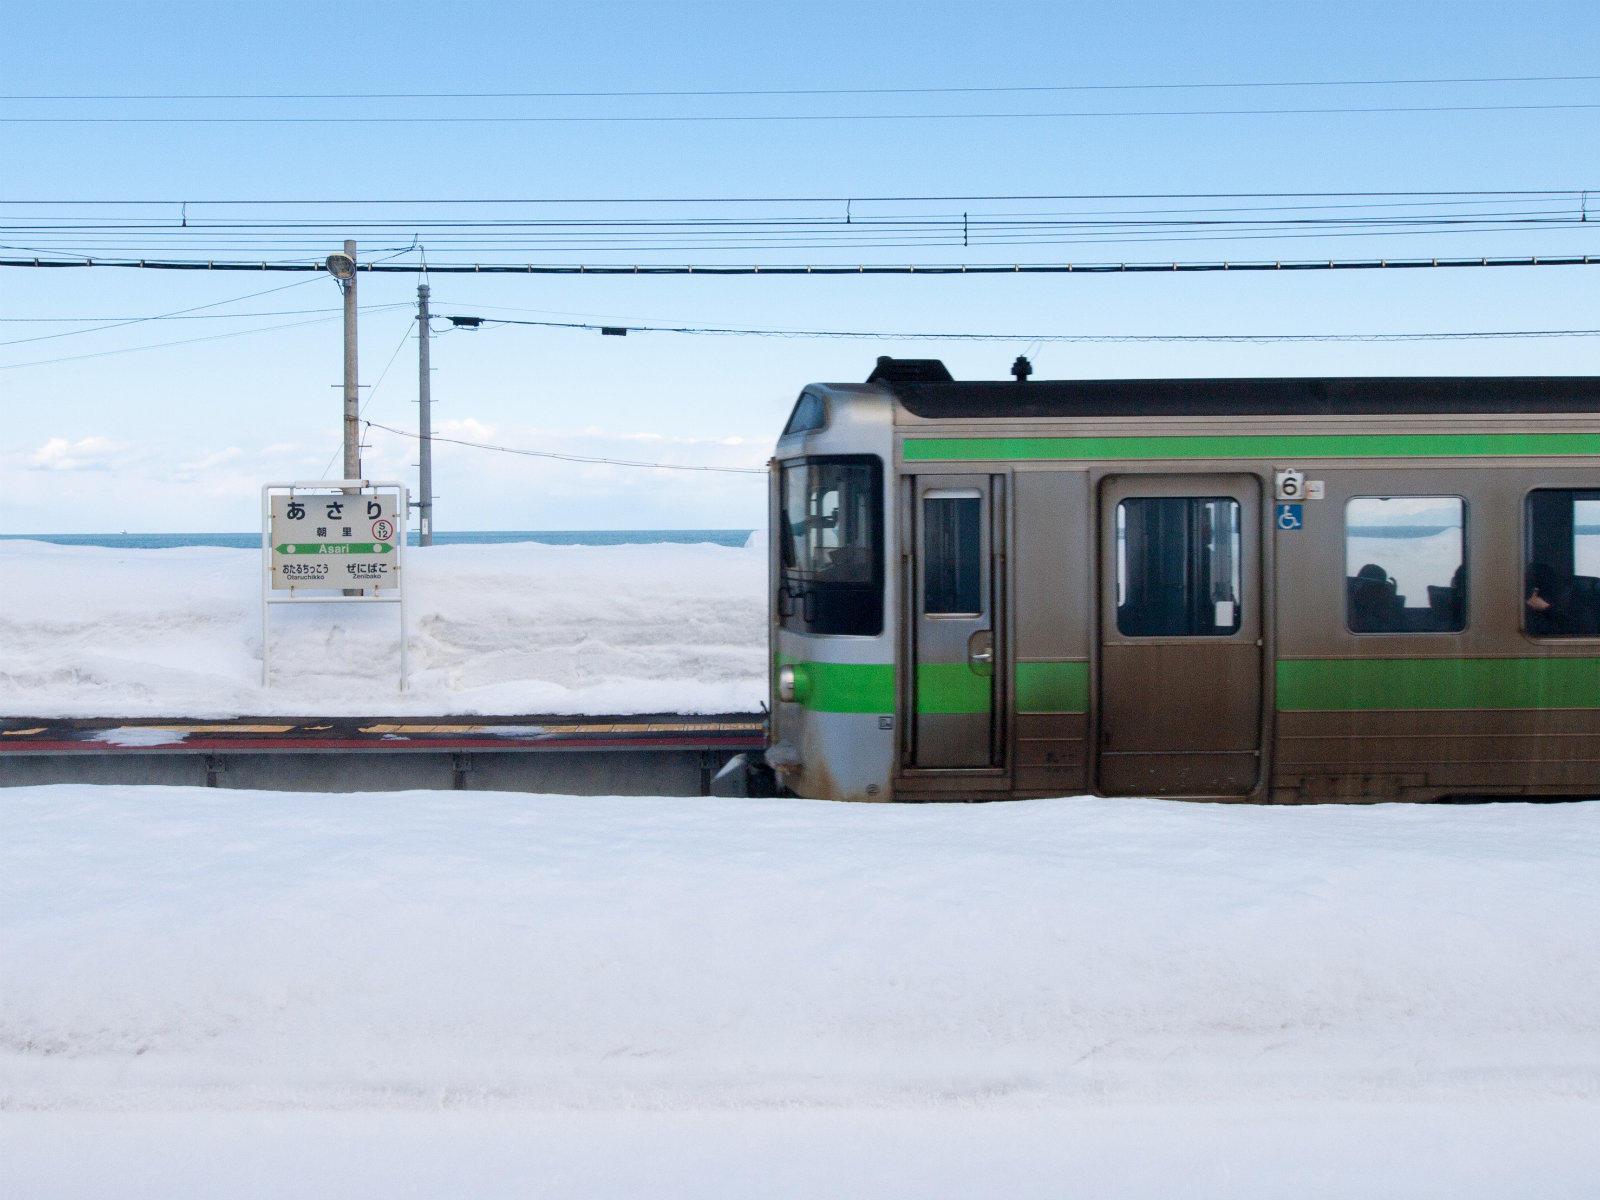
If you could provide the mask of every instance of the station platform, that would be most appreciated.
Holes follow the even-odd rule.
[[[149,783],[312,791],[483,789],[619,795],[708,795],[711,776],[734,754],[763,747],[766,728],[764,713],[658,714],[587,716],[524,715],[485,717],[241,717],[221,720],[156,718],[0,718],[0,786],[55,783]]]

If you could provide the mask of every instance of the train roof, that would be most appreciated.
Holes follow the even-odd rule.
[[[868,381],[889,389],[908,412],[925,419],[1147,416],[1300,416],[1384,414],[1600,413],[1600,376],[1550,376],[1220,378],[955,381],[940,361],[881,359]]]

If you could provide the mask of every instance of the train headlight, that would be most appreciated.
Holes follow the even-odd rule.
[[[785,665],[778,668],[777,683],[778,697],[787,702],[804,702],[809,694],[809,678],[803,666],[795,665]]]

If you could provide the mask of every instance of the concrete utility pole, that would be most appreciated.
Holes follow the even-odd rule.
[[[355,269],[356,243],[353,239],[344,242],[344,253],[350,263],[349,277],[340,279],[344,302],[344,476],[348,479],[361,479],[359,436],[359,404],[357,338],[357,293]]]
[[[416,504],[419,514],[419,546],[433,545],[433,504],[431,458],[431,375],[430,371],[429,286],[425,283],[418,286],[419,318],[419,498]]]

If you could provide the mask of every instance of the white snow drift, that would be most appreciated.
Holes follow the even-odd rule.
[[[164,550],[123,550],[0,540],[0,714],[37,716],[223,716],[245,714],[595,713],[751,711],[765,699],[765,549],[694,545],[555,546],[531,544],[437,546],[406,551],[412,678],[409,691],[398,693],[399,627],[395,606],[276,606],[272,616],[272,687],[261,688],[261,552],[201,547]]]

